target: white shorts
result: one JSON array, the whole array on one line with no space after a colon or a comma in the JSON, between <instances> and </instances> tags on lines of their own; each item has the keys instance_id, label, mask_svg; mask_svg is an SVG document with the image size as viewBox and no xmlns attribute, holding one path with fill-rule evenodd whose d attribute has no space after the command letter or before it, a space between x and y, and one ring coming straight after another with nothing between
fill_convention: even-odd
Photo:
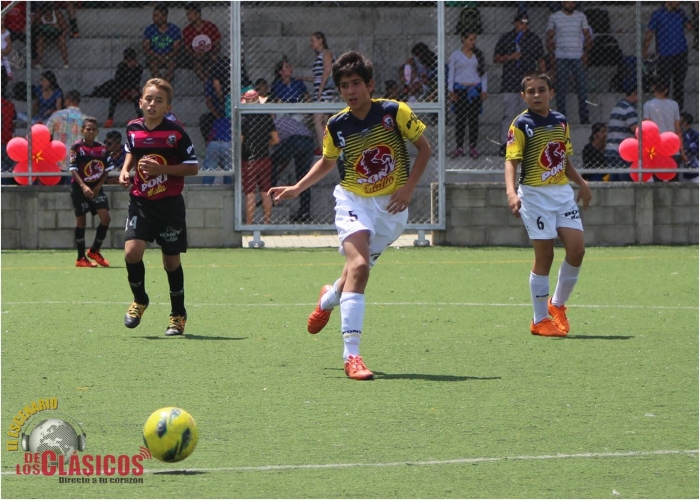
<instances>
[{"instance_id":1,"label":"white shorts","mask_svg":"<svg viewBox=\"0 0 700 500\"><path fill-rule=\"evenodd\" d=\"M408 218L408 209L396 214L390 214L386 209L391 195L368 197L359 196L337 185L334 190L336 218L335 223L341 245L339 249L340 253L344 256L343 241L350 235L359 231L369 231L370 235L369 241L370 259L369 264L371 268L382 252L402 234L406 226Z\"/></svg>"},{"instance_id":2,"label":"white shorts","mask_svg":"<svg viewBox=\"0 0 700 500\"><path fill-rule=\"evenodd\" d=\"M547 240L557 238L557 228L564 227L584 231L579 210L574 198L574 192L569 184L537 187L520 185L518 189L518 195L521 201L521 217L527 231L530 240Z\"/></svg>"}]
</instances>

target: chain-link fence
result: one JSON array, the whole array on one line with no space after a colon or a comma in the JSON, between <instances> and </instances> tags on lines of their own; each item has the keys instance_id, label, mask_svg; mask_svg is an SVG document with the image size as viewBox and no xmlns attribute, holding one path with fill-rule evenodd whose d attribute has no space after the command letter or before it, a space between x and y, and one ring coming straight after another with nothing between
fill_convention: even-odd
<instances>
[{"instance_id":1,"label":"chain-link fence","mask_svg":"<svg viewBox=\"0 0 700 500\"><path fill-rule=\"evenodd\" d=\"M99 121L98 141L105 145L116 169L122 165L126 122L139 116L138 93L147 79L157 75L172 81L175 92L171 117L185 126L200 159L200 175L186 182L232 185L236 203L236 229L332 229L333 216L332 186L340 179L335 171L296 200L271 207L263 192L268 185L289 185L302 177L319 157L325 120L345 106L329 78L330 63L348 50L362 51L374 64L375 96L405 101L428 126L426 134L434 153L410 205L410 227L430 229L444 227L443 183L447 180L502 180L504 146L509 124L525 107L519 94L522 75L535 69L548 72L556 92L550 107L565 113L570 124L575 164L592 180L626 180L631 162L620 157L619 143L632 136L634 126L644 115L659 123L659 132L679 132L682 153L673 157L680 170L655 162L643 139L637 146L638 163L676 180L688 180L697 166L697 138L692 152L692 132L686 132L685 122L696 128L698 101L697 2L581 2L164 2L3 2L3 183L15 182L17 161L7 157L6 145L11 135L26 136L30 124L43 122L68 148L82 136L73 108ZM251 148L263 147L270 164L250 174ZM663 112L672 98L679 105L681 130ZM669 100L653 94L653 83L669 85ZM250 125L263 115L275 132ZM246 104L239 102L249 89L258 92ZM68 96L75 90L81 97L76 105ZM16 131L13 126L11 107L16 111ZM65 159L60 165L69 181ZM412 162L416 150L408 145Z\"/></svg>"}]
</instances>

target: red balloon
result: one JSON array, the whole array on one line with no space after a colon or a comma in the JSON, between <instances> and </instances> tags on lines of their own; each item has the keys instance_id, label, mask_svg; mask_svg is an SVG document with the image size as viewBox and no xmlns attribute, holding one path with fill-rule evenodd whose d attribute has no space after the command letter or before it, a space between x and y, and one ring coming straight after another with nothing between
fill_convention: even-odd
<instances>
[{"instance_id":1,"label":"red balloon","mask_svg":"<svg viewBox=\"0 0 700 500\"><path fill-rule=\"evenodd\" d=\"M660 135L660 141L659 145L657 149L657 154L664 156L669 157L675 154L679 151L680 147L680 139L676 133L668 131L670 132L665 132Z\"/></svg>"},{"instance_id":2,"label":"red balloon","mask_svg":"<svg viewBox=\"0 0 700 500\"><path fill-rule=\"evenodd\" d=\"M629 138L622 141L619 146L619 153L621 158L629 162L637 163L638 155L638 140L631 138Z\"/></svg>"},{"instance_id":3,"label":"red balloon","mask_svg":"<svg viewBox=\"0 0 700 500\"><path fill-rule=\"evenodd\" d=\"M658 156L654 158L652 164L652 168L661 169L677 169L677 165L675 160L668 156ZM676 177L677 173L675 172L655 172L654 175L659 179L663 181L669 181Z\"/></svg>"},{"instance_id":4,"label":"red balloon","mask_svg":"<svg viewBox=\"0 0 700 500\"><path fill-rule=\"evenodd\" d=\"M648 182L652 178L653 174L646 171L641 174L643 182ZM639 181L640 174L637 172L633 172L629 174L635 182ZM637 162L631 163L630 169L634 171L639 169L639 166Z\"/></svg>"},{"instance_id":5,"label":"red balloon","mask_svg":"<svg viewBox=\"0 0 700 500\"><path fill-rule=\"evenodd\" d=\"M8 142L6 147L8 156L12 159L18 162L27 162L28 148L28 144L26 139L19 137L15 137Z\"/></svg>"},{"instance_id":6,"label":"red balloon","mask_svg":"<svg viewBox=\"0 0 700 500\"><path fill-rule=\"evenodd\" d=\"M51 141L51 135L48 129L45 125L40 124L36 124L31 127L32 147L32 151L34 155L44 150L48 145Z\"/></svg>"},{"instance_id":7,"label":"red balloon","mask_svg":"<svg viewBox=\"0 0 700 500\"><path fill-rule=\"evenodd\" d=\"M15 165L13 172L17 174L24 173L28 173L28 165L26 161L20 162ZM32 178L21 176L15 176L16 182L21 185L28 185L34 182L36 178L35 176L30 177Z\"/></svg>"},{"instance_id":8,"label":"red balloon","mask_svg":"<svg viewBox=\"0 0 700 500\"><path fill-rule=\"evenodd\" d=\"M66 145L60 141L52 140L43 152L43 159L51 163L55 163L64 159L66 155L67 149Z\"/></svg>"},{"instance_id":9,"label":"red balloon","mask_svg":"<svg viewBox=\"0 0 700 500\"><path fill-rule=\"evenodd\" d=\"M46 176L38 177L41 183L45 185L55 185L61 182L61 176L52 177ZM43 162L42 171L45 172L52 172L61 173L61 168L55 163Z\"/></svg>"}]
</instances>

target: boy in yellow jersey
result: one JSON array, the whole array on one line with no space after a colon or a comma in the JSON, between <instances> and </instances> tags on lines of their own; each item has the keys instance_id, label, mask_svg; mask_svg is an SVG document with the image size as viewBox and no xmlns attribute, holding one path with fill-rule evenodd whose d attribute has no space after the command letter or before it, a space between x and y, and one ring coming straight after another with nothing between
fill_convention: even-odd
<instances>
[{"instance_id":1,"label":"boy in yellow jersey","mask_svg":"<svg viewBox=\"0 0 700 500\"><path fill-rule=\"evenodd\" d=\"M325 130L322 157L295 186L272 187L269 192L275 202L293 198L319 181L340 163L341 183L335 187L335 222L341 244L340 251L346 261L340 278L332 285L324 285L318 304L308 319L307 326L309 333L316 334L324 328L334 307L339 305L344 348L345 373L350 378L358 380L373 379L373 374L364 364L359 351L365 307L364 294L370 270L383 250L393 243L402 233L408 220L407 208L420 178L430 158L431 148L424 135L425 126L406 104L391 100L371 98L375 86L371 62L358 52L347 52L332 65L333 80L348 107L330 118ZM413 143L418 152L411 168L405 139Z\"/></svg>"},{"instance_id":2,"label":"boy in yellow jersey","mask_svg":"<svg viewBox=\"0 0 700 500\"><path fill-rule=\"evenodd\" d=\"M548 109L552 95L552 83L546 74L532 73L524 77L521 86L521 95L529 107L514 119L508 133L505 168L505 181L509 208L513 215L522 219L534 248L535 260L530 276L530 288L534 311L531 329L533 335L560 337L568 335L569 327L565 305L577 281L585 250L583 228L577 203L582 200L584 212L588 207L591 199L591 192L586 182L575 169L570 160L572 154L569 127L564 115ZM553 296L549 300L549 274L554 255L554 240L558 235L563 243L566 255L559 271L557 285ZM580 187L576 200L569 179ZM519 186L516 192L516 172L519 164L521 168Z\"/></svg>"}]
</instances>

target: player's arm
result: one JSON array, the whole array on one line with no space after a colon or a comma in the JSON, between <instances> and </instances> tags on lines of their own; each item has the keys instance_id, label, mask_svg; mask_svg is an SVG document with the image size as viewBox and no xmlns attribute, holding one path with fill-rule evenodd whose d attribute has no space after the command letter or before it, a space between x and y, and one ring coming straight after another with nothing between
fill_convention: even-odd
<instances>
[{"instance_id":1,"label":"player's arm","mask_svg":"<svg viewBox=\"0 0 700 500\"><path fill-rule=\"evenodd\" d=\"M569 157L567 155L566 162L565 173L569 179L579 186L578 194L576 198L576 202L581 200L583 203L583 209L586 211L590 203L592 196L588 183L582 178L571 162Z\"/></svg>"},{"instance_id":2,"label":"player's arm","mask_svg":"<svg viewBox=\"0 0 700 500\"><path fill-rule=\"evenodd\" d=\"M509 207L512 214L516 217L520 218L520 212L521 202L516 189L516 178L517 170L520 160L511 159L505 161L505 175L506 193Z\"/></svg>"},{"instance_id":3,"label":"player's arm","mask_svg":"<svg viewBox=\"0 0 700 500\"><path fill-rule=\"evenodd\" d=\"M97 184L92 188L94 194L97 195L109 176L109 170L105 169Z\"/></svg>"},{"instance_id":4,"label":"player's arm","mask_svg":"<svg viewBox=\"0 0 700 500\"><path fill-rule=\"evenodd\" d=\"M119 183L122 187L127 188L131 185L130 177L130 172L133 167L134 160L131 153L127 152L124 163L121 170L119 177Z\"/></svg>"},{"instance_id":5,"label":"player's arm","mask_svg":"<svg viewBox=\"0 0 700 500\"><path fill-rule=\"evenodd\" d=\"M431 155L431 146L423 134L413 142L418 152L406 183L395 192L392 195L387 206L387 211L393 215L407 209L416 187L420 179L426 168Z\"/></svg>"},{"instance_id":6,"label":"player's arm","mask_svg":"<svg viewBox=\"0 0 700 500\"><path fill-rule=\"evenodd\" d=\"M314 185L335 168L338 159L330 159L323 157L314 164L306 175L293 186L284 186L274 187L269 190L267 194L272 197L273 202L278 202L285 199L291 199L296 197L304 191Z\"/></svg>"},{"instance_id":7,"label":"player's arm","mask_svg":"<svg viewBox=\"0 0 700 500\"><path fill-rule=\"evenodd\" d=\"M80 186L83 193L86 198L91 199L93 195L93 191L81 178L78 174L77 170L72 169L70 170L73 180Z\"/></svg>"}]
</instances>

